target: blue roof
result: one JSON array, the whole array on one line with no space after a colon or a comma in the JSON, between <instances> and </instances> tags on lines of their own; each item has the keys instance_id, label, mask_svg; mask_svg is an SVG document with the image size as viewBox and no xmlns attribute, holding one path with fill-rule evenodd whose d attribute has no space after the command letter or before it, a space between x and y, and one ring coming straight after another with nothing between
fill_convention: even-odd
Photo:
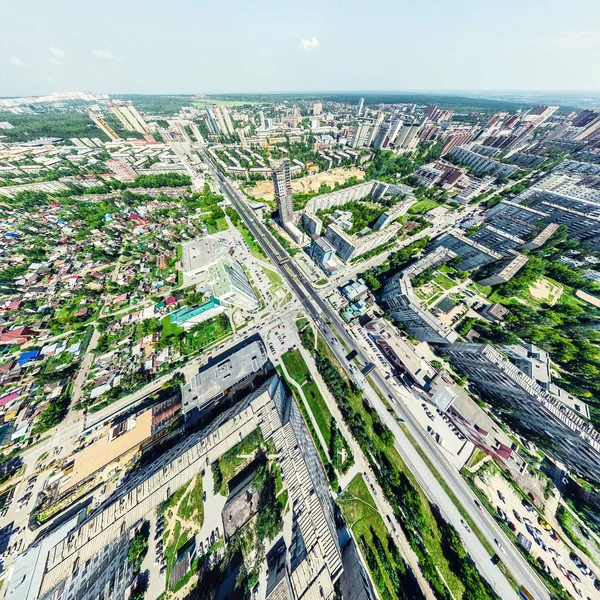
<instances>
[{"instance_id":1,"label":"blue roof","mask_svg":"<svg viewBox=\"0 0 600 600\"><path fill-rule=\"evenodd\" d=\"M40 353L40 351L38 350L35 350L31 351L23 352L20 356L18 360L18 365L22 366L36 359Z\"/></svg>"}]
</instances>

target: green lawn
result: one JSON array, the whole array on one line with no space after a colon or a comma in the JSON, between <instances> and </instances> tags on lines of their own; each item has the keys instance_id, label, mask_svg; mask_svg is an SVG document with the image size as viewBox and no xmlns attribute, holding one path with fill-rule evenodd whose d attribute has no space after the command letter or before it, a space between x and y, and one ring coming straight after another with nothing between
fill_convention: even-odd
<instances>
[{"instance_id":1,"label":"green lawn","mask_svg":"<svg viewBox=\"0 0 600 600\"><path fill-rule=\"evenodd\" d=\"M271 292L273 296L283 287L283 282L281 276L276 272L268 268L264 268L263 270L266 276L269 281L271 288Z\"/></svg>"},{"instance_id":2,"label":"green lawn","mask_svg":"<svg viewBox=\"0 0 600 600\"><path fill-rule=\"evenodd\" d=\"M442 273L438 273L434 279L434 281L438 284L445 290L450 290L458 284L446 275Z\"/></svg>"},{"instance_id":3,"label":"green lawn","mask_svg":"<svg viewBox=\"0 0 600 600\"><path fill-rule=\"evenodd\" d=\"M347 487L337 501L366 561L372 578L375 583L381 598L423 598L418 589L418 585L411 570L406 565L390 536L386 526L375 505L372 497L361 475L357 475Z\"/></svg>"},{"instance_id":4,"label":"green lawn","mask_svg":"<svg viewBox=\"0 0 600 600\"><path fill-rule=\"evenodd\" d=\"M177 250L177 259L180 260L182 259L182 247L181 245L177 245L176 252Z\"/></svg>"},{"instance_id":5,"label":"green lawn","mask_svg":"<svg viewBox=\"0 0 600 600\"><path fill-rule=\"evenodd\" d=\"M307 365L298 349L292 349L283 354L281 358L290 377L301 386L312 413L323 437L328 446L330 445L332 415L328 408L324 399L313 380Z\"/></svg>"},{"instance_id":6,"label":"green lawn","mask_svg":"<svg viewBox=\"0 0 600 600\"><path fill-rule=\"evenodd\" d=\"M424 199L419 201L412 206L410 208L408 212L411 214L424 214L435 208L436 208L440 205L433 200L428 199Z\"/></svg>"},{"instance_id":7,"label":"green lawn","mask_svg":"<svg viewBox=\"0 0 600 600\"><path fill-rule=\"evenodd\" d=\"M228 317L225 314L221 314L192 326L186 334L181 345L181 351L185 354L190 354L196 351L212 345L228 335L232 332L231 324Z\"/></svg>"},{"instance_id":8,"label":"green lawn","mask_svg":"<svg viewBox=\"0 0 600 600\"><path fill-rule=\"evenodd\" d=\"M172 323L170 319L170 315L167 315L161 319L161 336L164 337L171 335L178 335L185 330L183 328L174 323Z\"/></svg>"},{"instance_id":9,"label":"green lawn","mask_svg":"<svg viewBox=\"0 0 600 600\"><path fill-rule=\"evenodd\" d=\"M204 521L204 506L202 498L203 494L202 477L198 475L193 485L187 494L180 501L177 511L178 516L187 521L193 521L201 528Z\"/></svg>"},{"instance_id":10,"label":"green lawn","mask_svg":"<svg viewBox=\"0 0 600 600\"><path fill-rule=\"evenodd\" d=\"M265 443L260 428L256 428L228 451L219 459L212 464L217 464L222 476L222 483L219 490L222 495L226 496L228 492L228 483L251 459L242 457L241 455L249 455L254 453L261 444Z\"/></svg>"}]
</instances>

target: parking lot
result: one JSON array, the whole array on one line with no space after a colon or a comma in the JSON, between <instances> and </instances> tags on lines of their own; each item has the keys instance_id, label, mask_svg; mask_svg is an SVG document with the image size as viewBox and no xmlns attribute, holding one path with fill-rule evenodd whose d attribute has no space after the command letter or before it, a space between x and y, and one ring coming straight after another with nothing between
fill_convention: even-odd
<instances>
[{"instance_id":1,"label":"parking lot","mask_svg":"<svg viewBox=\"0 0 600 600\"><path fill-rule=\"evenodd\" d=\"M497 516L506 523L516 536L520 535L524 543L530 546L530 554L535 557L546 572L557 578L563 586L573 597L588 598L600 598L600 582L595 578L596 565L592 564L588 557L573 548L561 538L538 512L527 499L522 499L504 477L498 473L488 474L475 477L475 483L496 509ZM499 555L501 559L502 549L500 548Z\"/></svg>"}]
</instances>

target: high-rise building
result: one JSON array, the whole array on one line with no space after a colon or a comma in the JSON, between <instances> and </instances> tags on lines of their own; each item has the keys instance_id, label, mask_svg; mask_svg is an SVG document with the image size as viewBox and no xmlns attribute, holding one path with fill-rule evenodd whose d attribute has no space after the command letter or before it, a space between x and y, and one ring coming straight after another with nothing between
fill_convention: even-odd
<instances>
[{"instance_id":1,"label":"high-rise building","mask_svg":"<svg viewBox=\"0 0 600 600\"><path fill-rule=\"evenodd\" d=\"M226 135L228 134L228 130L222 113L219 106L213 103L212 108L214 114L221 134Z\"/></svg>"},{"instance_id":2,"label":"high-rise building","mask_svg":"<svg viewBox=\"0 0 600 600\"><path fill-rule=\"evenodd\" d=\"M549 455L561 461L571 470L581 476L596 482L600 481L600 434L591 424L580 417L570 405L570 401L566 402L539 383L543 369L537 368L531 377L522 370L528 370L525 360L515 356L516 349L502 347L502 353L490 345L484 344L455 343L444 346L443 352L450 357L451 362L486 396L492 399L506 409L512 421L520 424L524 431L537 435L535 440L544 445ZM529 362L535 353L528 352L525 357ZM504 356L506 351L513 362ZM543 361L537 360L536 364L541 365Z\"/></svg>"},{"instance_id":3,"label":"high-rise building","mask_svg":"<svg viewBox=\"0 0 600 600\"><path fill-rule=\"evenodd\" d=\"M108 124L101 113L97 113L90 111L88 115L98 128L102 131L109 137L111 141L116 141L120 139L119 135L115 133L115 132Z\"/></svg>"},{"instance_id":4,"label":"high-rise building","mask_svg":"<svg viewBox=\"0 0 600 600\"><path fill-rule=\"evenodd\" d=\"M387 307L392 317L397 321L403 324L410 333L419 340L434 343L455 342L459 337L457 333L424 308L414 294L410 278L402 272L386 281L381 298Z\"/></svg>"},{"instance_id":5,"label":"high-rise building","mask_svg":"<svg viewBox=\"0 0 600 600\"><path fill-rule=\"evenodd\" d=\"M313 114L314 116L318 116L322 114L322 111L323 105L321 102L317 102L313 104Z\"/></svg>"},{"instance_id":6,"label":"high-rise building","mask_svg":"<svg viewBox=\"0 0 600 600\"><path fill-rule=\"evenodd\" d=\"M352 148L357 148L365 146L368 141L371 130L371 124L367 121L360 121L357 125L354 131L350 144Z\"/></svg>"},{"instance_id":7,"label":"high-rise building","mask_svg":"<svg viewBox=\"0 0 600 600\"><path fill-rule=\"evenodd\" d=\"M225 105L221 109L226 128L229 135L234 135L234 130L229 111Z\"/></svg>"},{"instance_id":8,"label":"high-rise building","mask_svg":"<svg viewBox=\"0 0 600 600\"><path fill-rule=\"evenodd\" d=\"M357 116L361 116L363 110L364 104L364 98L360 98L360 99L357 111Z\"/></svg>"},{"instance_id":9,"label":"high-rise building","mask_svg":"<svg viewBox=\"0 0 600 600\"><path fill-rule=\"evenodd\" d=\"M272 176L280 221L283 226L293 221L293 205L291 181L290 164L289 159L282 159L272 165Z\"/></svg>"}]
</instances>

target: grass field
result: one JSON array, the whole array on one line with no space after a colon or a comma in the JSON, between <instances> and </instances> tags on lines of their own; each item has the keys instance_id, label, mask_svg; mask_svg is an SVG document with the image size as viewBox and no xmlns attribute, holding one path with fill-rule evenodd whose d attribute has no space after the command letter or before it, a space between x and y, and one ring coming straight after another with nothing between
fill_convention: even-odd
<instances>
[{"instance_id":1,"label":"grass field","mask_svg":"<svg viewBox=\"0 0 600 600\"><path fill-rule=\"evenodd\" d=\"M406 597L413 597L409 586L416 583L400 555L393 542L390 543L389 533L383 520L379 514L372 497L361 475L357 475L350 483L339 498L338 502L345 519L353 534L363 555L366 559L369 570L381 598L397 598L399 590Z\"/></svg>"},{"instance_id":2,"label":"grass field","mask_svg":"<svg viewBox=\"0 0 600 600\"><path fill-rule=\"evenodd\" d=\"M170 319L170 315L167 315L161 319L161 336L164 337L171 335L179 335L179 333L184 332L183 328L174 323L172 323Z\"/></svg>"},{"instance_id":3,"label":"grass field","mask_svg":"<svg viewBox=\"0 0 600 600\"><path fill-rule=\"evenodd\" d=\"M232 332L231 324L228 317L224 314L221 314L192 326L186 334L181 345L181 351L185 354L190 354L197 350L202 349L213 344L228 335Z\"/></svg>"},{"instance_id":4,"label":"grass field","mask_svg":"<svg viewBox=\"0 0 600 600\"><path fill-rule=\"evenodd\" d=\"M428 199L424 199L419 201L412 206L410 208L408 212L411 214L424 214L437 207L440 206L438 203L433 200Z\"/></svg>"},{"instance_id":5,"label":"grass field","mask_svg":"<svg viewBox=\"0 0 600 600\"><path fill-rule=\"evenodd\" d=\"M438 273L434 279L434 281L438 284L445 290L450 290L458 284L446 275L442 273Z\"/></svg>"},{"instance_id":6,"label":"grass field","mask_svg":"<svg viewBox=\"0 0 600 600\"><path fill-rule=\"evenodd\" d=\"M298 349L292 349L283 354L281 358L290 377L301 386L309 406L325 442L329 445L331 433L331 424L332 416L321 393L313 380L307 365Z\"/></svg>"}]
</instances>

